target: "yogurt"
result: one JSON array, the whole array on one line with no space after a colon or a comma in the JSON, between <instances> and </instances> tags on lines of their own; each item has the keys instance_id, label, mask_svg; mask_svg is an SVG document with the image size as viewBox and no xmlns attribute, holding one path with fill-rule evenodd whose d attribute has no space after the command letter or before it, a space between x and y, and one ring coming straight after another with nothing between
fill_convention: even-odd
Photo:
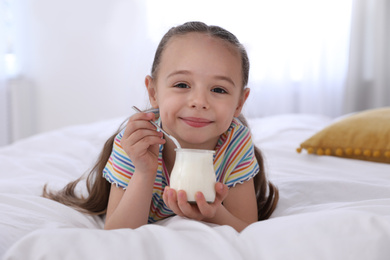
<instances>
[{"instance_id":1,"label":"yogurt","mask_svg":"<svg viewBox=\"0 0 390 260\"><path fill-rule=\"evenodd\" d=\"M205 197L206 201L212 203L215 199L215 189L216 177L213 164L213 156L216 151L210 150L186 149L178 148L176 150L176 156L175 163L170 176L170 187L176 190L184 190L186 193L188 202L196 202L195 197L196 192L202 192Z\"/></svg>"}]
</instances>

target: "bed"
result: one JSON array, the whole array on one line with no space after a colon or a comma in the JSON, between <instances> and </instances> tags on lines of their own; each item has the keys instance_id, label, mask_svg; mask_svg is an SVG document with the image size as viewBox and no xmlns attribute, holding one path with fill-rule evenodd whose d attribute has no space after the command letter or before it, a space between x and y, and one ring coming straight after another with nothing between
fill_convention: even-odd
<instances>
[{"instance_id":1,"label":"bed","mask_svg":"<svg viewBox=\"0 0 390 260\"><path fill-rule=\"evenodd\" d=\"M270 219L252 224L240 233L227 226L219 226L191 220L177 216L133 230L123 229L108 231L103 230L104 220L99 217L91 217L61 204L41 197L42 187L46 182L51 189L58 189L88 171L94 162L104 142L117 128L125 118L117 118L96 123L69 127L31 137L0 149L0 258L7 259L198 259L355 259L390 259L390 163L314 154L301 151L300 144L337 120L325 116L305 114L285 114L273 116L249 119L255 142L263 152L269 178L280 189L280 201ZM78 192L85 192L84 186L78 186Z\"/></svg>"}]
</instances>

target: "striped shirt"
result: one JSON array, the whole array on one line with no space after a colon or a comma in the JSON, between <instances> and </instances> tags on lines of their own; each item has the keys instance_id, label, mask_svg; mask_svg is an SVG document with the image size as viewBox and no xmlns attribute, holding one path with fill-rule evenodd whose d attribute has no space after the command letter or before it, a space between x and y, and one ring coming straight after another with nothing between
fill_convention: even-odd
<instances>
[{"instance_id":1,"label":"striped shirt","mask_svg":"<svg viewBox=\"0 0 390 260\"><path fill-rule=\"evenodd\" d=\"M232 122L228 130L220 136L215 149L214 160L214 169L216 173L216 181L226 184L229 188L233 187L238 183L242 183L254 177L259 171L259 166L256 160L254 152L254 147L249 129L243 125L236 117ZM103 171L103 176L108 181L125 190L135 170L133 163L121 146L121 141L124 131L123 129L115 138L112 152L108 161ZM158 168L156 178L153 189L152 201L149 216L148 223L152 223L170 216L175 215L164 203L162 196L165 186L169 185L169 175L165 166L162 155L163 145L159 146ZM155 122L161 125L160 118Z\"/></svg>"}]
</instances>

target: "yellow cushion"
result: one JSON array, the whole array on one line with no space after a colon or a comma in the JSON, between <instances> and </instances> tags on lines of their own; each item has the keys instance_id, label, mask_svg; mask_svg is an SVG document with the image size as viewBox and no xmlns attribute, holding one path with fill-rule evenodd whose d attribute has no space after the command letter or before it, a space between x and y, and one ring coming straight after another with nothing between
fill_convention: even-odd
<instances>
[{"instance_id":1,"label":"yellow cushion","mask_svg":"<svg viewBox=\"0 0 390 260\"><path fill-rule=\"evenodd\" d=\"M302 149L306 149L308 153L312 154L336 156L340 157L372 161L377 162L390 163L390 106L384 108L374 109L363 111L344 118L328 126L303 142L297 150L300 153Z\"/></svg>"}]
</instances>

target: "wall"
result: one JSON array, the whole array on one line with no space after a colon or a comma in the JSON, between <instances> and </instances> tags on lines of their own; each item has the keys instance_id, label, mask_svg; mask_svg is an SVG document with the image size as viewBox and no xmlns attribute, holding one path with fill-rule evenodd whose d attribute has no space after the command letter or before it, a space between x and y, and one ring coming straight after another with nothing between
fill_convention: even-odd
<instances>
[{"instance_id":1,"label":"wall","mask_svg":"<svg viewBox=\"0 0 390 260\"><path fill-rule=\"evenodd\" d=\"M124 116L132 112L131 105L145 107L147 103L146 93L144 86L144 77L149 71L153 56L153 52L139 51L140 47L150 44L150 50L156 47L140 31L147 29L138 26L145 13L141 6L137 6L137 1L103 0L99 1L91 0L77 0L59 1L45 0L26 1L23 7L24 29L21 52L23 59L23 70L22 77L31 82L32 91L35 101L35 133L43 132L74 124L87 123L119 116ZM151 60L143 66L137 66L139 60Z\"/></svg>"},{"instance_id":2,"label":"wall","mask_svg":"<svg viewBox=\"0 0 390 260\"><path fill-rule=\"evenodd\" d=\"M6 87L4 83L5 82L0 79L0 146L8 144L10 139L9 126L7 122L9 121L8 106L7 98L6 100L7 94Z\"/></svg>"}]
</instances>

